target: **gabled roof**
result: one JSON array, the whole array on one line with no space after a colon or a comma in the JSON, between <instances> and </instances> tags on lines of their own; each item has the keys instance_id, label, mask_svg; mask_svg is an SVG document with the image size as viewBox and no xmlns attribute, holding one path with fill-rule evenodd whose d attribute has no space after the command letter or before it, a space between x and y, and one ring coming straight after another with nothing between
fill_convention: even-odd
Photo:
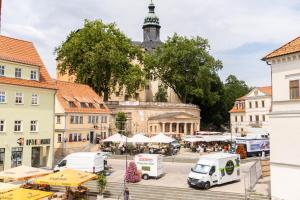
<instances>
[{"instance_id":1,"label":"gabled roof","mask_svg":"<svg viewBox=\"0 0 300 200\"><path fill-rule=\"evenodd\" d=\"M293 53L300 52L300 37L298 37L293 40L285 44L279 48L268 54L264 57L263 56L262 60L266 60L272 58L289 54Z\"/></svg>"},{"instance_id":2,"label":"gabled roof","mask_svg":"<svg viewBox=\"0 0 300 200\"><path fill-rule=\"evenodd\" d=\"M26 80L7 77L0 77L0 83L25 86L32 87L38 87L42 88L55 89L55 85L47 71L37 51L32 43L27 41L21 40L0 35L0 60L16 63L18 63L35 66L39 67L40 75L40 81Z\"/></svg>"},{"instance_id":3,"label":"gabled roof","mask_svg":"<svg viewBox=\"0 0 300 200\"><path fill-rule=\"evenodd\" d=\"M267 95L272 96L272 86L266 86L262 87L258 87L257 89L262 92L266 94Z\"/></svg>"},{"instance_id":4,"label":"gabled roof","mask_svg":"<svg viewBox=\"0 0 300 200\"><path fill-rule=\"evenodd\" d=\"M56 80L55 82L58 89L56 96L58 100L63 108L65 112L84 113L110 113L109 109L106 107L101 99L94 91L94 90L87 85ZM94 108L82 108L80 104L81 103L92 103L94 106ZM75 105L75 107L71 107L70 108L69 103L71 100ZM100 102L103 104L104 108L100 108L99 104Z\"/></svg>"},{"instance_id":5,"label":"gabled roof","mask_svg":"<svg viewBox=\"0 0 300 200\"><path fill-rule=\"evenodd\" d=\"M180 115L184 115L191 118L196 118L198 117L194 115L189 113L183 112L171 112L167 113L161 114L155 116L149 117L149 120L155 120L162 119L173 118Z\"/></svg>"},{"instance_id":6,"label":"gabled roof","mask_svg":"<svg viewBox=\"0 0 300 200\"><path fill-rule=\"evenodd\" d=\"M241 109L237 109L235 105L233 107L229 112L230 113L240 113L245 112L245 109L239 108Z\"/></svg>"}]
</instances>

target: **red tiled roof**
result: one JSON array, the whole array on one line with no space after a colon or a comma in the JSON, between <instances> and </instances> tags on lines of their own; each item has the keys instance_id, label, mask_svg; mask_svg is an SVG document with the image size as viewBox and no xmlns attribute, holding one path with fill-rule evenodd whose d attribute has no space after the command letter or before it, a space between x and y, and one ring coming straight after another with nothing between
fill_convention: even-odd
<instances>
[{"instance_id":1,"label":"red tiled roof","mask_svg":"<svg viewBox=\"0 0 300 200\"><path fill-rule=\"evenodd\" d=\"M29 65L38 66L40 70L40 81L36 81L20 79L5 77L0 77L0 83L6 84L19 85L31 87L38 87L42 88L55 89L55 85L47 71L38 53L33 44L33 43L0 35L0 60Z\"/></svg>"},{"instance_id":2,"label":"red tiled roof","mask_svg":"<svg viewBox=\"0 0 300 200\"><path fill-rule=\"evenodd\" d=\"M94 90L87 85L56 80L55 82L58 89L57 93L56 94L58 100L62 106L65 111L65 112L86 113L110 113L110 111L105 105L101 99L94 91ZM92 104L96 107L94 108L81 108L80 103L80 101L86 103L94 103ZM75 108L69 106L69 101L73 101L76 107L73 107ZM103 104L105 108L100 108L99 103L99 102L103 103Z\"/></svg>"},{"instance_id":3,"label":"red tiled roof","mask_svg":"<svg viewBox=\"0 0 300 200\"><path fill-rule=\"evenodd\" d=\"M229 112L232 113L238 113L245 112L245 109L237 109L235 105L234 106Z\"/></svg>"},{"instance_id":4,"label":"red tiled roof","mask_svg":"<svg viewBox=\"0 0 300 200\"><path fill-rule=\"evenodd\" d=\"M300 37L298 37L293 40L285 44L279 48L268 54L264 57L263 56L262 60L266 60L272 58L289 54L293 53L300 52Z\"/></svg>"},{"instance_id":5,"label":"red tiled roof","mask_svg":"<svg viewBox=\"0 0 300 200\"><path fill-rule=\"evenodd\" d=\"M259 90L264 93L268 95L272 96L272 87L270 86L266 86L264 87L258 87L258 91Z\"/></svg>"}]
</instances>

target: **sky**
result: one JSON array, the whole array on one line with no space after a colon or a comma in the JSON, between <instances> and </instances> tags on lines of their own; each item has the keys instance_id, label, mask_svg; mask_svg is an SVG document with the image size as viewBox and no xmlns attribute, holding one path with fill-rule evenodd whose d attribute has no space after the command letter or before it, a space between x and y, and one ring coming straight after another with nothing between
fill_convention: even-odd
<instances>
[{"instance_id":1,"label":"sky","mask_svg":"<svg viewBox=\"0 0 300 200\"><path fill-rule=\"evenodd\" d=\"M300 0L253 0L249 1L243 0L153 0L156 6L156 14L160 17L161 31L161 40L164 41L175 32L188 37L199 36L208 39L211 47L210 53L216 58L222 61L223 67L219 74L224 81L228 75L233 74L251 86L259 86L270 85L270 79L271 75L270 68L261 58L276 48L300 35ZM12 37L32 41L38 50L52 77L56 76L55 71L56 65L54 49L63 42L70 32L83 26L84 19L100 19L107 23L115 22L122 32L135 41L141 41L143 20L147 13L150 0L23 0L3 0L2 17L2 27L1 34Z\"/></svg>"}]
</instances>

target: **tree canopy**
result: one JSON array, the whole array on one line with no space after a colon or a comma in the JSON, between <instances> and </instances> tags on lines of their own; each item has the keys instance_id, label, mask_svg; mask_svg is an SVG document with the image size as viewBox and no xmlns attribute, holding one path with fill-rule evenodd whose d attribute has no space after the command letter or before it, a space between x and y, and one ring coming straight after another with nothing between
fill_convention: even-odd
<instances>
[{"instance_id":1,"label":"tree canopy","mask_svg":"<svg viewBox=\"0 0 300 200\"><path fill-rule=\"evenodd\" d=\"M125 86L127 94L131 95L142 85L144 84L144 75L142 70L137 63L142 63L142 50L138 47L133 45L130 39L125 36L116 26L114 23L109 24L105 24L100 20L88 21L90 20L85 20L84 27L70 33L65 41L61 45L56 48L57 59L59 63L58 68L61 74L76 75L76 82L90 85L99 95L104 96L104 100L107 101L111 92ZM138 62L133 62L135 60Z\"/></svg>"}]
</instances>

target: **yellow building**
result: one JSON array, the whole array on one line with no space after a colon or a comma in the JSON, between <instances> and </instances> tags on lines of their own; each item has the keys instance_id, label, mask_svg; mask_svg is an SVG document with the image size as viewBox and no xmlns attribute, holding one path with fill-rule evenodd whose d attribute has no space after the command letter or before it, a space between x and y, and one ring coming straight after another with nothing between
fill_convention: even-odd
<instances>
[{"instance_id":1,"label":"yellow building","mask_svg":"<svg viewBox=\"0 0 300 200\"><path fill-rule=\"evenodd\" d=\"M56 81L56 85L58 89L55 100L55 132L54 141L55 161L59 160L66 155L73 152L97 150L99 141L109 136L109 130L110 112L99 96L88 86L86 85L61 81Z\"/></svg>"},{"instance_id":2,"label":"yellow building","mask_svg":"<svg viewBox=\"0 0 300 200\"><path fill-rule=\"evenodd\" d=\"M37 167L52 167L53 138L54 128L54 101L56 89L54 83L50 77L40 57L33 44L29 42L3 36L0 36L0 170L6 169L21 165L25 165Z\"/></svg>"}]
</instances>

